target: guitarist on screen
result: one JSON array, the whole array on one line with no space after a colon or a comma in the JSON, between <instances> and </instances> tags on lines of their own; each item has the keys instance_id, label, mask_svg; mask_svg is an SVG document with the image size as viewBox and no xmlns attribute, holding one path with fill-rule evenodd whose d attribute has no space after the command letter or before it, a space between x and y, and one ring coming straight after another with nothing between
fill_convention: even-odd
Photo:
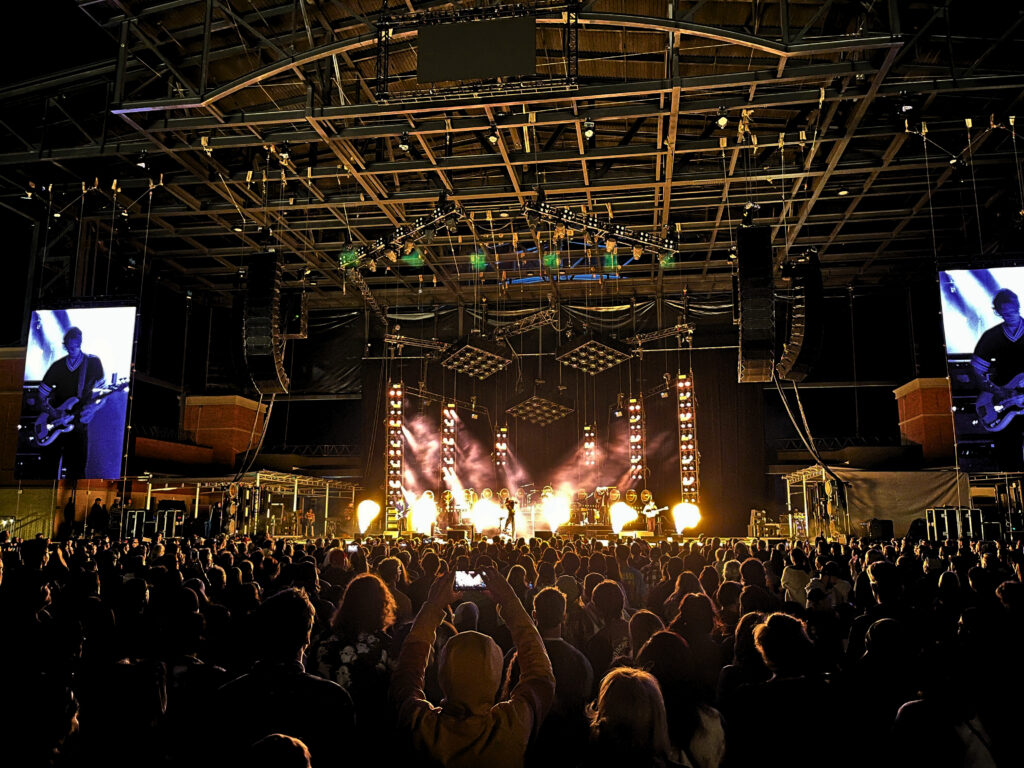
<instances>
[{"instance_id":1,"label":"guitarist on screen","mask_svg":"<svg viewBox=\"0 0 1024 768\"><path fill-rule=\"evenodd\" d=\"M975 347L970 363L981 392L975 405L981 425L988 431L1003 433L996 439L1000 462L1006 470L1024 467L1022 444L1024 436L1024 419L1011 425L1017 414L1024 411L1024 318L1020 313L1020 300L1010 289L1001 289L993 297L993 310L1002 318L1002 322L984 332Z\"/></svg>"},{"instance_id":2,"label":"guitarist on screen","mask_svg":"<svg viewBox=\"0 0 1024 768\"><path fill-rule=\"evenodd\" d=\"M44 413L52 420L66 415L60 407L73 397L85 404L73 411L73 428L59 435L44 450L59 464L57 477L74 480L84 477L88 452L88 425L99 406L88 401L93 389L105 377L102 363L97 356L85 354L82 350L82 330L72 326L64 335L63 344L68 354L54 362L48 369L38 388Z\"/></svg>"}]
</instances>

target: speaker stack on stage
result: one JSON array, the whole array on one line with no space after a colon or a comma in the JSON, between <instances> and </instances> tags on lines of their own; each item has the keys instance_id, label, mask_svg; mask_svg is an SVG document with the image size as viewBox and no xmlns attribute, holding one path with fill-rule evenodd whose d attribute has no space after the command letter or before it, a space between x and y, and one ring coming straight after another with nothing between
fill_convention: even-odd
<instances>
[{"instance_id":1,"label":"speaker stack on stage","mask_svg":"<svg viewBox=\"0 0 1024 768\"><path fill-rule=\"evenodd\" d=\"M243 325L243 339L246 364L254 387L262 394L288 393L289 381L283 365L284 339L281 329L281 297L280 293L282 266L277 252L263 252L251 256L248 263Z\"/></svg>"}]
</instances>

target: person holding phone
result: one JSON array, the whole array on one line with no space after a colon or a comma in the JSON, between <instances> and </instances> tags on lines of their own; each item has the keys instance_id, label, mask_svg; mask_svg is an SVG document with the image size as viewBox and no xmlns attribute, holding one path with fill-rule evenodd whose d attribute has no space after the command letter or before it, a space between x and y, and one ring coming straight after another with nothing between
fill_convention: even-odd
<instances>
[{"instance_id":1,"label":"person holding phone","mask_svg":"<svg viewBox=\"0 0 1024 768\"><path fill-rule=\"evenodd\" d=\"M441 652L437 674L444 698L440 707L427 700L424 691L425 671L437 628L446 616L449 605L461 598L455 590L457 570L436 578L402 648L390 690L399 710L399 727L410 731L414 750L429 761L451 767L487 765L495 768L521 766L531 732L543 720L554 699L555 681L552 668L539 633L508 582L493 568L486 568L469 577L465 572L459 580L482 581L482 591L497 603L516 647L522 675L507 700L493 703L502 681L503 658L500 648L489 636L473 631L460 632L450 639Z\"/></svg>"}]
</instances>

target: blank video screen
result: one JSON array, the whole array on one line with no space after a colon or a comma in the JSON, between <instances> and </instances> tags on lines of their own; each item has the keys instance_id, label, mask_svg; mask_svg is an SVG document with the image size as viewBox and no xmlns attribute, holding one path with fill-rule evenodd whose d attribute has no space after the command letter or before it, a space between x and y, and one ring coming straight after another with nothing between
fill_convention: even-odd
<instances>
[{"instance_id":1,"label":"blank video screen","mask_svg":"<svg viewBox=\"0 0 1024 768\"><path fill-rule=\"evenodd\" d=\"M417 51L417 77L419 82L426 83L534 75L536 71L536 19L528 17L442 24L423 27L418 30Z\"/></svg>"},{"instance_id":2,"label":"blank video screen","mask_svg":"<svg viewBox=\"0 0 1024 768\"><path fill-rule=\"evenodd\" d=\"M120 477L136 323L136 306L104 306L67 309L40 309L32 312L27 343L21 416L18 429L15 475L22 479L116 479Z\"/></svg>"},{"instance_id":3,"label":"blank video screen","mask_svg":"<svg viewBox=\"0 0 1024 768\"><path fill-rule=\"evenodd\" d=\"M1024 470L1024 373L1024 319L1021 315L1020 297L1024 296L1024 267L993 268L943 271L939 274L943 326L952 397L953 419L959 463L962 470L970 472L1015 472Z\"/></svg>"}]
</instances>

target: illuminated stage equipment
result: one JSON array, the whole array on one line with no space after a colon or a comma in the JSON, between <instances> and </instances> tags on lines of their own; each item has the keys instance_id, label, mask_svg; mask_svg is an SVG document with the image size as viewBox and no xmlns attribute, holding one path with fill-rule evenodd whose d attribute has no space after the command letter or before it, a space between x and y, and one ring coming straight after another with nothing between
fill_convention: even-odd
<instances>
[{"instance_id":1,"label":"illuminated stage equipment","mask_svg":"<svg viewBox=\"0 0 1024 768\"><path fill-rule=\"evenodd\" d=\"M677 409L677 420L679 440L680 472L681 501L695 504L699 503L699 455L696 442L695 409L695 400L691 377L686 374L678 374L676 385Z\"/></svg>"},{"instance_id":2,"label":"illuminated stage equipment","mask_svg":"<svg viewBox=\"0 0 1024 768\"><path fill-rule=\"evenodd\" d=\"M506 410L509 415L541 426L545 426L570 414L574 411L574 405L558 393L545 388L537 387L532 394L528 392L513 400Z\"/></svg>"},{"instance_id":3,"label":"illuminated stage equipment","mask_svg":"<svg viewBox=\"0 0 1024 768\"><path fill-rule=\"evenodd\" d=\"M457 419L454 403L447 403L442 410L441 448L440 452L441 462L441 472L442 486L451 488L456 476L456 451Z\"/></svg>"},{"instance_id":4,"label":"illuminated stage equipment","mask_svg":"<svg viewBox=\"0 0 1024 768\"><path fill-rule=\"evenodd\" d=\"M387 456L386 479L386 530L397 530L399 526L399 515L405 508L405 501L403 491L404 463L404 395L401 383L389 385L387 396Z\"/></svg>"},{"instance_id":5,"label":"illuminated stage equipment","mask_svg":"<svg viewBox=\"0 0 1024 768\"><path fill-rule=\"evenodd\" d=\"M594 466L596 463L596 438L592 425L585 425L583 428L583 462L585 466Z\"/></svg>"},{"instance_id":6,"label":"illuminated stage equipment","mask_svg":"<svg viewBox=\"0 0 1024 768\"><path fill-rule=\"evenodd\" d=\"M561 363L593 375L605 371L630 359L632 356L629 352L610 341L600 342L589 336L582 336L558 348L556 359Z\"/></svg>"},{"instance_id":7,"label":"illuminated stage equipment","mask_svg":"<svg viewBox=\"0 0 1024 768\"><path fill-rule=\"evenodd\" d=\"M464 215L461 207L448 199L446 194L443 190L431 214L415 220L411 226L399 226L386 236L343 255L339 262L342 267L369 267L373 270L378 263L397 263L397 255L405 250L406 244L412 243L421 238L429 241L437 229L458 221Z\"/></svg>"},{"instance_id":8,"label":"illuminated stage equipment","mask_svg":"<svg viewBox=\"0 0 1024 768\"><path fill-rule=\"evenodd\" d=\"M506 425L499 427L497 436L495 440L494 453L494 460L496 467L502 467L507 464L508 452L508 429Z\"/></svg>"},{"instance_id":9,"label":"illuminated stage equipment","mask_svg":"<svg viewBox=\"0 0 1024 768\"><path fill-rule=\"evenodd\" d=\"M632 483L642 480L644 472L644 457L645 453L644 438L644 419L642 399L638 398L629 398L628 403L628 429L629 451L629 476Z\"/></svg>"},{"instance_id":10,"label":"illuminated stage equipment","mask_svg":"<svg viewBox=\"0 0 1024 768\"><path fill-rule=\"evenodd\" d=\"M502 370L511 364L512 360L500 346L477 334L470 337L450 355L442 361L442 365L457 372L482 380Z\"/></svg>"},{"instance_id":11,"label":"illuminated stage equipment","mask_svg":"<svg viewBox=\"0 0 1024 768\"><path fill-rule=\"evenodd\" d=\"M657 237L650 233L637 231L623 225L613 223L595 216L583 214L566 207L560 208L546 202L542 190L536 200L525 203L522 210L527 219L534 222L543 221L565 228L567 234L572 230L586 233L591 236L605 241L606 246L613 250L617 246L637 250L641 253L657 254L673 257L677 250L677 243L671 239Z\"/></svg>"}]
</instances>

